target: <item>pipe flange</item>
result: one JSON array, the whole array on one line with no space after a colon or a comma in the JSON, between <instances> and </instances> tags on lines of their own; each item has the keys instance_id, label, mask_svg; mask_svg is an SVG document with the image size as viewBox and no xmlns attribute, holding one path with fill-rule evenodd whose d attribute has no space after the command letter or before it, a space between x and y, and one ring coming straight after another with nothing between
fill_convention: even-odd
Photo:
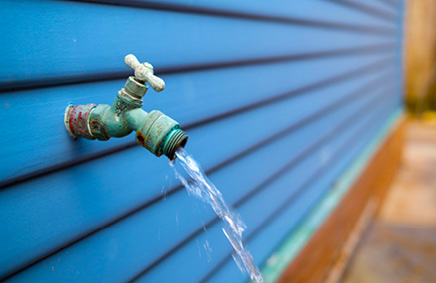
<instances>
[{"instance_id":1,"label":"pipe flange","mask_svg":"<svg viewBox=\"0 0 436 283\"><path fill-rule=\"evenodd\" d=\"M69 133L75 138L84 138L93 140L96 138L92 134L88 124L91 111L96 107L96 104L87 104L85 105L79 105L74 107L70 104L66 109L64 119L65 126Z\"/></svg>"}]
</instances>

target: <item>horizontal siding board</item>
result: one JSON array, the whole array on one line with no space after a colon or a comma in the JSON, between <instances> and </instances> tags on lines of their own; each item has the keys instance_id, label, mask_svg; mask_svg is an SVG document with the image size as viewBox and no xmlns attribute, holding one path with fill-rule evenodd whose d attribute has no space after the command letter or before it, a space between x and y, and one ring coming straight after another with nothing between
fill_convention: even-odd
<instances>
[{"instance_id":1,"label":"horizontal siding board","mask_svg":"<svg viewBox=\"0 0 436 283\"><path fill-rule=\"evenodd\" d=\"M395 0L371 0L367 1L363 0L351 0L354 2L364 4L368 4L376 8L378 8L384 11L396 13L398 12L397 6L393 5L393 2L395 2Z\"/></svg>"},{"instance_id":2,"label":"horizontal siding board","mask_svg":"<svg viewBox=\"0 0 436 283\"><path fill-rule=\"evenodd\" d=\"M2 242L1 250L5 251L5 256L0 259L3 267L3 276L12 272L96 229L161 195L162 186L168 187L172 175L165 160L154 158L140 148L132 148L121 153L114 154L65 170L49 175L0 191L0 214L4 223L9 223L7 229L0 231ZM381 75L377 73L367 75L353 81L345 82L308 94L283 101L246 112L193 129L190 133L191 137L189 148L200 160L207 170L276 133L292 124L312 115L345 96L354 90L374 84L374 79ZM24 226L32 232L15 236ZM299 110L310 104L310 110L304 114ZM117 175L107 175L108 170L117 170ZM220 140L231 140L234 142L222 144ZM209 151L216 141L215 151L211 151ZM158 202L165 207L168 203ZM144 176L154 176L144 180ZM188 229L188 225L183 225L183 229ZM319 99L328 96L329 100ZM241 133L240 128L248 129ZM267 120L272 124L264 124ZM247 127L255 127L251 131Z\"/></svg>"},{"instance_id":3,"label":"horizontal siding board","mask_svg":"<svg viewBox=\"0 0 436 283\"><path fill-rule=\"evenodd\" d=\"M249 235L247 244L250 248L258 264L263 264L267 260L282 241L304 221L306 216L323 195L326 188L331 188L338 176L350 163L359 152L359 150L369 142L375 130L379 128L382 123L378 122L367 126L365 131L365 135L359 135L353 150L338 155L338 163L334 166L329 174L320 174L320 178L316 178L316 184L308 187L303 195L295 202L308 204L305 211L301 211L301 206L296 205L288 206L278 215L273 219L269 219L259 231L253 235ZM247 276L238 270L230 256L227 256L227 258L218 271L207 278L207 282L226 282L230 277L232 282L243 282L247 280ZM379 115L385 118L392 112L390 110ZM302 215L298 219L296 215Z\"/></svg>"},{"instance_id":4,"label":"horizontal siding board","mask_svg":"<svg viewBox=\"0 0 436 283\"><path fill-rule=\"evenodd\" d=\"M378 0L371 0L367 1L363 0L323 0L333 3L337 3L338 5L342 5L350 8L367 14L378 18L392 21L396 20L398 16L398 12L390 7L388 7L382 3Z\"/></svg>"},{"instance_id":5,"label":"horizontal siding board","mask_svg":"<svg viewBox=\"0 0 436 283\"><path fill-rule=\"evenodd\" d=\"M329 3L322 0L289 1L283 0L275 1L274 5L272 5L260 0L243 0L239 1L225 0L196 1L158 0L132 0L127 2L118 0L98 0L93 2L140 7L145 7L159 9L166 9L200 13L223 15L237 17L250 17L273 21L291 21L295 20L310 21L316 22L321 24L330 23L346 25L357 25L370 28L384 26L394 26L393 22L389 25L384 19L375 18L355 10L351 10L346 7Z\"/></svg>"},{"instance_id":6,"label":"horizontal siding board","mask_svg":"<svg viewBox=\"0 0 436 283\"><path fill-rule=\"evenodd\" d=\"M397 0L379 0L384 3L384 4L389 6L397 11L398 11L399 5L398 7L399 3Z\"/></svg>"},{"instance_id":7,"label":"horizontal siding board","mask_svg":"<svg viewBox=\"0 0 436 283\"><path fill-rule=\"evenodd\" d=\"M160 95L151 92L144 97L144 110L159 109L180 122L183 128L191 128L194 124L241 110L250 106L280 98L317 84L321 87L320 82L331 80L335 82L334 78L347 75L361 76L374 71L385 65L394 65L395 59L391 52L379 52L372 54L361 54L296 61L290 61L258 65L174 74L164 76L168 88ZM0 105L4 105L3 111L0 111L0 119L8 119L8 123L0 124L0 129L9 135L0 137L0 157L3 161L0 165L0 183L6 184L31 174L36 174L45 169L67 164L125 146L135 144L133 136L120 139L114 138L107 142L80 140L73 141L68 135L62 122L65 107L69 104L102 103L111 104L117 92L126 82L122 80L88 83L11 92L0 94Z\"/></svg>"},{"instance_id":8,"label":"horizontal siding board","mask_svg":"<svg viewBox=\"0 0 436 283\"><path fill-rule=\"evenodd\" d=\"M126 76L128 68L124 66L123 59L126 53L133 53L143 60L149 61L157 67L157 71L194 66L263 58L286 56L299 53L318 52L340 48L351 48L365 45L386 43L395 38L395 32L391 36L372 34L366 34L279 23L222 17L214 17L201 15L79 2L37 1L0 1L0 9L3 14L1 21L1 47L0 90L38 84L61 83L75 77L80 81L94 76L98 78Z\"/></svg>"},{"instance_id":9,"label":"horizontal siding board","mask_svg":"<svg viewBox=\"0 0 436 283\"><path fill-rule=\"evenodd\" d=\"M151 228L150 225L155 225L158 218L165 227L170 226L167 220L175 218L174 212L183 212L180 207L175 207L173 211L173 205L183 203L183 198L189 201L186 194L178 194L177 196L185 197L164 207L172 211L170 213L160 212L156 214L150 212L144 211L118 224L112 228L105 229L82 242L80 242L44 261L21 273L17 277L12 279L22 280L30 277L25 276L39 276L44 275L44 278L56 280L56 276L62 275L63 270L67 272L64 275L77 271L77 264L73 264L76 260L80 260L80 269L79 280L90 280L94 276L109 276L105 279L120 280L125 280L118 276L124 276L127 272L123 268L134 268L131 264L133 260L128 254L120 255L128 249L135 254L138 252L139 245L145 245L143 252L147 252L155 246L148 237L151 229L155 231L155 238L160 236L156 235L160 232ZM115 272L108 275L108 271L95 273L86 271L87 267L100 271L104 268L108 268L112 264L117 267L110 269ZM97 266L93 266L92 262L98 263L100 255L106 259L105 263ZM122 263L122 257L129 258L129 262ZM102 235L110 240L103 240L97 236ZM90 250L89 247L99 248L100 253L95 250ZM59 272L52 272L51 265ZM88 251L90 252L90 257L83 255ZM231 192L223 192L227 197ZM108 253L115 252L111 258ZM125 236L118 238L119 233ZM153 223L143 223L143 221L149 221ZM180 225L178 229L182 229L184 225ZM162 232L161 235L159 241L162 241ZM167 200L171 198L177 195L172 195ZM183 218L179 216L179 221ZM139 261L143 264L143 259ZM89 259L90 262L84 263ZM278 158L273 156L274 159Z\"/></svg>"},{"instance_id":10,"label":"horizontal siding board","mask_svg":"<svg viewBox=\"0 0 436 283\"><path fill-rule=\"evenodd\" d=\"M393 2L390 0L334 0L332 1L345 2L354 3L358 5L363 5L368 7L369 8L377 9L386 13L388 13L392 15L394 14L398 14L398 10L396 8L398 7L394 7L391 5L386 5L387 2Z\"/></svg>"}]
</instances>

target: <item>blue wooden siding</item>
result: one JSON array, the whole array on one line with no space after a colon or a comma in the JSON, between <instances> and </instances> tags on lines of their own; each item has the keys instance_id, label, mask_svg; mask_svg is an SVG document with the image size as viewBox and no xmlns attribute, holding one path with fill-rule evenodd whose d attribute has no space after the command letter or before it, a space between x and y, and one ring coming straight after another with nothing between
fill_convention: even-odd
<instances>
[{"instance_id":1,"label":"blue wooden siding","mask_svg":"<svg viewBox=\"0 0 436 283\"><path fill-rule=\"evenodd\" d=\"M144 102L144 110L158 109L179 121L190 137L187 149L200 161L227 201L235 207L248 225L245 238L258 264L262 265L280 243L295 228L373 136L382 123L401 105L402 2L393 0L313 0L266 2L258 0L243 1L219 0L210 1L139 0L133 1L6 1L0 2L0 113L2 133L0 155L0 279L18 282L38 281L121 282L132 280L151 282L241 282L247 279L237 268L231 257L231 247L221 232L220 225L213 212L186 194L174 177L165 158L156 158L135 144L133 136L103 142L69 139L63 124L63 112L68 104L111 103L130 72L123 64L124 55L131 53L154 64L157 73L165 79L168 88L161 94L148 92ZM202 247L207 240L213 251L209 258Z\"/></svg>"}]
</instances>

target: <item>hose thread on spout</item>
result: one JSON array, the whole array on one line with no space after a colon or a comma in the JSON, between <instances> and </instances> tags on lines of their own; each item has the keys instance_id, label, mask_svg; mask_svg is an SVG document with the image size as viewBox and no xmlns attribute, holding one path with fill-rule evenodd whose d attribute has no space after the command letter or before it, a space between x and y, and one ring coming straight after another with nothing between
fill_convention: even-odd
<instances>
[{"instance_id":1,"label":"hose thread on spout","mask_svg":"<svg viewBox=\"0 0 436 283\"><path fill-rule=\"evenodd\" d=\"M170 132L170 133L166 139L162 148L163 154L164 154L171 160L175 159L175 154L177 150L180 146L184 147L186 144L188 139L188 135L183 131L179 129L174 129L174 130Z\"/></svg>"}]
</instances>

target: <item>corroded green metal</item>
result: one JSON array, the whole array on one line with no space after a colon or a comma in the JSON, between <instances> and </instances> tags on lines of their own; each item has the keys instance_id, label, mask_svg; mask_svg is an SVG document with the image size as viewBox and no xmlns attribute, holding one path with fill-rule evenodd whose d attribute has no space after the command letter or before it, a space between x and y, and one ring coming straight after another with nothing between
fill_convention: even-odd
<instances>
[{"instance_id":1,"label":"corroded green metal","mask_svg":"<svg viewBox=\"0 0 436 283\"><path fill-rule=\"evenodd\" d=\"M142 96L135 95L138 93L145 93L147 89L146 86L136 81L134 77L129 77L124 88L119 91L114 102L111 106L104 104L97 105L90 113L89 123L92 135L99 140L107 140L112 137L122 137L128 135L135 129L131 128L127 121L127 114L130 110L137 109L142 107ZM130 92L129 90L132 90L136 92ZM144 113L145 116L147 114L141 109Z\"/></svg>"},{"instance_id":2,"label":"corroded green metal","mask_svg":"<svg viewBox=\"0 0 436 283\"><path fill-rule=\"evenodd\" d=\"M148 90L148 86L143 83L149 82L153 89L160 91L164 89L165 85L163 80L154 76L152 64L146 63L140 64L134 55L128 55L125 59L126 65L135 69L135 77L131 76L127 80L124 88L119 91L112 106L105 104L96 105L90 104L67 107L65 115L65 124L67 129L73 137L78 138L97 139L103 141L109 140L112 137L122 137L128 135L133 131L137 131L136 139L139 144L144 147L157 156L165 155L171 159L175 159L175 151L181 146L185 146L188 138L187 134L181 130L179 124L174 120L159 111L153 111L148 113L141 109L143 102L142 98Z\"/></svg>"}]
</instances>

